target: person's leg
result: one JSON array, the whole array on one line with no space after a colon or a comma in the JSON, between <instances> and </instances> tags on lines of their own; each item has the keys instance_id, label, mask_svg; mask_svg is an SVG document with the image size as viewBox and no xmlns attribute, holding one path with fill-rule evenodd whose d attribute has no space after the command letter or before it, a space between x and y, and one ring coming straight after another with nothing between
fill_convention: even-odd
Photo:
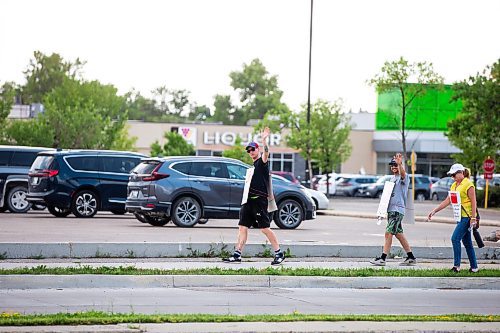
<instances>
[{"instance_id":1,"label":"person's leg","mask_svg":"<svg viewBox=\"0 0 500 333\"><path fill-rule=\"evenodd\" d=\"M267 238L271 244L272 247L274 251L276 251L280 250L280 248L279 243L275 234L270 228L264 228L260 230Z\"/></svg>"},{"instance_id":2,"label":"person's leg","mask_svg":"<svg viewBox=\"0 0 500 333\"><path fill-rule=\"evenodd\" d=\"M473 247L471 232L467 229L462 239L462 242L466 250L467 255L470 263L470 268L474 270L476 270L478 267L477 261L474 248ZM466 222L468 225L469 223L468 218Z\"/></svg>"},{"instance_id":3,"label":"person's leg","mask_svg":"<svg viewBox=\"0 0 500 333\"><path fill-rule=\"evenodd\" d=\"M390 251L392 244L393 234L386 232L385 234L385 238L383 250L383 253L386 257L390 252Z\"/></svg>"},{"instance_id":4,"label":"person's leg","mask_svg":"<svg viewBox=\"0 0 500 333\"><path fill-rule=\"evenodd\" d=\"M248 227L239 225L239 229L237 242L236 249L236 250L240 251L240 254L242 252L245 245L247 241L248 235Z\"/></svg>"},{"instance_id":5,"label":"person's leg","mask_svg":"<svg viewBox=\"0 0 500 333\"><path fill-rule=\"evenodd\" d=\"M454 267L458 269L460 268L461 260L461 241L467 231L467 227L468 221L467 223L463 223L464 219L461 220L461 221L457 223L451 238L452 246L453 246L454 262Z\"/></svg>"},{"instance_id":6,"label":"person's leg","mask_svg":"<svg viewBox=\"0 0 500 333\"><path fill-rule=\"evenodd\" d=\"M399 233L394 236L398 239L398 240L405 251L407 253L411 252L411 249L409 244L404 234L405 233Z\"/></svg>"}]
</instances>

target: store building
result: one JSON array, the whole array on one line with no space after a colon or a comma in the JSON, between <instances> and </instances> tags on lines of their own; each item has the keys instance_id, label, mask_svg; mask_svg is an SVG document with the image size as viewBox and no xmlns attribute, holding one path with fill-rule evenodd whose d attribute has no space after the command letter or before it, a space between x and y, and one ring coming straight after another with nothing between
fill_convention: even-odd
<instances>
[{"instance_id":1,"label":"store building","mask_svg":"<svg viewBox=\"0 0 500 333\"><path fill-rule=\"evenodd\" d=\"M425 95L415 100L407 111L407 132L406 143L408 155L413 150L417 155L417 173L433 176L442 177L454 162L450 155L461 151L450 143L444 133L447 129L447 122L456 117L462 106L461 102L451 102L452 93L451 86L446 86L442 89L429 88ZM352 148L351 156L336 171L342 173L390 174L388 163L396 152L402 152L401 134L400 130L401 112L399 105L400 99L397 91L378 94L377 113L363 112L350 114L352 129L349 137ZM253 140L260 142L259 135L253 133L253 126L229 126L217 124L192 124L146 123L138 121L129 121L129 134L138 138L136 146L141 153L149 154L151 144L157 140L162 144L164 143L164 132L175 131L181 134L186 140L194 145L197 156L221 156L223 151L233 146L237 136L241 136L243 144ZM275 171L288 171L305 180L306 163L298 151L285 145L288 132L285 128L281 133L273 133L270 138L271 168Z\"/></svg>"}]
</instances>

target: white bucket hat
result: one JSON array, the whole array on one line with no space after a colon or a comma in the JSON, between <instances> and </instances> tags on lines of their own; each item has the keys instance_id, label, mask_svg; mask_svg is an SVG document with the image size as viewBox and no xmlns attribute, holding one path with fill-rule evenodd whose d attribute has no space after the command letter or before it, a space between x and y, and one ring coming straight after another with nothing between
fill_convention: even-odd
<instances>
[{"instance_id":1,"label":"white bucket hat","mask_svg":"<svg viewBox=\"0 0 500 333\"><path fill-rule=\"evenodd\" d=\"M458 163L454 164L453 164L450 169L447 173L449 175L455 174L458 171L465 171L465 167L461 164Z\"/></svg>"}]
</instances>

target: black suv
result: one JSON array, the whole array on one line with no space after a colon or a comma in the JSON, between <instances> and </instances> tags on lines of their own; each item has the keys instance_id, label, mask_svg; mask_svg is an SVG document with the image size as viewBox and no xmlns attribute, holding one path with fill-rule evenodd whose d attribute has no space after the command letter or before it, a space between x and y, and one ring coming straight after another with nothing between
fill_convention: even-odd
<instances>
[{"instance_id":1,"label":"black suv","mask_svg":"<svg viewBox=\"0 0 500 333\"><path fill-rule=\"evenodd\" d=\"M39 152L44 151L49 151L50 148L15 146L0 146L0 212L8 210L14 213L25 213L33 206L26 199L26 194L28 191L28 173L29 169Z\"/></svg>"},{"instance_id":2,"label":"black suv","mask_svg":"<svg viewBox=\"0 0 500 333\"><path fill-rule=\"evenodd\" d=\"M189 157L148 158L144 160L131 172L126 203L126 210L132 212L142 222L157 226L166 225L170 220L179 227L192 227L198 223L204 223L209 218L218 218L225 219L238 218L242 199L246 172L249 166L235 159L216 157L196 157ZM285 181L273 179L273 190L278 210L274 215L274 221L278 227L286 229L293 229L298 227L303 220L314 219L316 215L314 202L303 186Z\"/></svg>"},{"instance_id":3,"label":"black suv","mask_svg":"<svg viewBox=\"0 0 500 333\"><path fill-rule=\"evenodd\" d=\"M43 152L39 154L33 163L29 173L29 190L27 196L27 200L34 203L42 203L46 204L50 213L57 217L65 217L72 213L77 217L93 217L99 210L112 212L116 214L124 214L129 172L146 156L138 153L100 150L61 150L50 152Z\"/></svg>"}]
</instances>

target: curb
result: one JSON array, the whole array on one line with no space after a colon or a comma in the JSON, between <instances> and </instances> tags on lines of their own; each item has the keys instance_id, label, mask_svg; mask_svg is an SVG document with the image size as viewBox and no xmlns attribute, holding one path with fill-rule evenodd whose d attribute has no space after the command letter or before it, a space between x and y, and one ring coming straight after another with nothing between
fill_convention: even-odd
<instances>
[{"instance_id":1,"label":"curb","mask_svg":"<svg viewBox=\"0 0 500 333\"><path fill-rule=\"evenodd\" d=\"M339 277L293 276L241 275L105 275L84 274L80 275L6 275L0 276L0 290L11 289L22 289L26 290L39 289L84 288L206 288L225 288L229 287L262 288L326 288L349 289L391 289L396 288L425 289L500 290L500 279L484 277L479 278L467 277L453 279L452 285L449 277Z\"/></svg>"},{"instance_id":2,"label":"curb","mask_svg":"<svg viewBox=\"0 0 500 333\"><path fill-rule=\"evenodd\" d=\"M0 253L3 259L33 259L56 258L150 258L173 257L221 257L230 250L227 244L219 243L74 243L68 242L66 243L0 243ZM360 246L317 244L292 244L282 244L283 250L288 251L295 257L327 257L350 258L371 258L381 250L381 246ZM453 259L453 248L448 247L413 247L413 251L419 258L428 259ZM486 259L495 259L500 258L500 247L485 247L481 249L475 249L477 258L481 260ZM266 250L270 251L270 246L263 244L248 244L245 248L245 255L252 257L263 257ZM401 247L393 246L392 254L402 257L405 253ZM466 257L466 250L462 247L462 257Z\"/></svg>"},{"instance_id":3,"label":"curb","mask_svg":"<svg viewBox=\"0 0 500 333\"><path fill-rule=\"evenodd\" d=\"M345 211L325 210L316 211L317 215L336 216L341 216L359 218L364 218L376 220L378 215L370 213L361 213ZM456 222L451 218L433 217L431 223L439 223L456 224ZM498 221L480 219L480 226L489 226L500 227L500 222ZM415 216L415 222L428 222L427 216Z\"/></svg>"}]
</instances>

